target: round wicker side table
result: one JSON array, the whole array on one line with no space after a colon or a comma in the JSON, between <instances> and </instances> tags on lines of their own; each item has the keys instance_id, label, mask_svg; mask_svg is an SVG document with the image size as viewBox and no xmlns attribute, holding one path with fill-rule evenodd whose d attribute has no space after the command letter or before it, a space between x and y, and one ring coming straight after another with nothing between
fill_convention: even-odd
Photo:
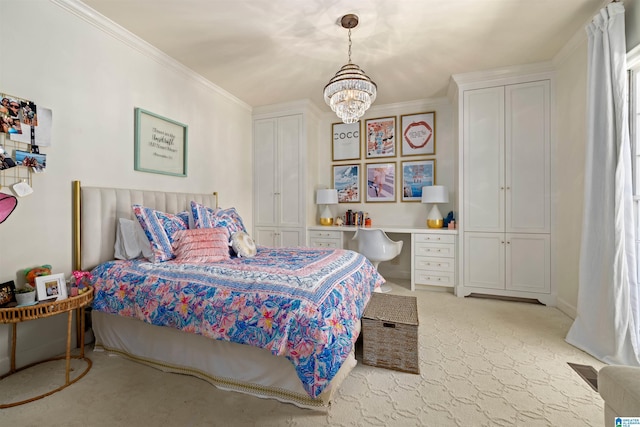
<instances>
[{"instance_id":1,"label":"round wicker side table","mask_svg":"<svg viewBox=\"0 0 640 427\"><path fill-rule=\"evenodd\" d=\"M43 363L58 360L66 359L65 384L55 389L31 398L15 402L0 405L0 409L16 406L34 401L50 395L65 388L81 379L91 369L92 361L84 353L84 331L85 307L93 301L93 288L89 287L89 290L80 295L57 301L43 301L31 306L0 308L0 324L12 324L12 337L11 366L9 372L0 376L1 380L15 373ZM15 359L17 336L17 323L53 316L67 312L67 336L66 355L47 359L27 365L18 369L15 366ZM80 323L79 355L71 355L71 338L73 311L77 311L77 318ZM87 362L87 368L71 381L69 377L71 359L79 359Z\"/></svg>"}]
</instances>

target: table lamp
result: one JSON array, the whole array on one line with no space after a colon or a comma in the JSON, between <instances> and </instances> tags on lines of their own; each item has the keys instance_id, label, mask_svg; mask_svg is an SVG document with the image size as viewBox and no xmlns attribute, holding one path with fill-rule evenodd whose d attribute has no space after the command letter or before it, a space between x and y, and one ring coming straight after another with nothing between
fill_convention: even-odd
<instances>
[{"instance_id":1,"label":"table lamp","mask_svg":"<svg viewBox=\"0 0 640 427\"><path fill-rule=\"evenodd\" d=\"M320 224L327 226L333 225L333 217L329 205L338 203L338 194L336 189L318 189L316 196L316 204L321 206L320 220Z\"/></svg>"},{"instance_id":2,"label":"table lamp","mask_svg":"<svg viewBox=\"0 0 640 427\"><path fill-rule=\"evenodd\" d=\"M448 203L449 201L448 192L445 186L437 185L429 186L422 187L422 196L421 203L431 203L433 205L427 217L427 228L443 228L443 217L438 208L438 203Z\"/></svg>"}]
</instances>

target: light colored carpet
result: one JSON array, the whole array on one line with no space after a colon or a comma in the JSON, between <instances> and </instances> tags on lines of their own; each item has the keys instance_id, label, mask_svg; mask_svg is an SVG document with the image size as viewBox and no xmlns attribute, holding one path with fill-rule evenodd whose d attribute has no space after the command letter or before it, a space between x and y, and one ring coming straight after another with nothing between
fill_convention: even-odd
<instances>
[{"instance_id":1,"label":"light colored carpet","mask_svg":"<svg viewBox=\"0 0 640 427\"><path fill-rule=\"evenodd\" d=\"M0 426L131 426L152 425L177 426L508 426L601 426L603 421L603 401L566 363L590 364L599 370L603 364L566 343L564 339L572 320L556 309L525 303L469 298L457 298L448 293L419 291L414 293L394 285L394 293L418 296L419 322L420 376L359 364L345 380L329 412L324 413L301 409L291 405L220 390L201 380L186 376L165 373L125 359L88 351L94 365L86 376L64 390L40 400L18 407L0 410ZM31 371L23 382L0 382L0 395L18 393L21 386L35 387L37 382L51 379L51 368L43 368L42 373Z\"/></svg>"}]
</instances>

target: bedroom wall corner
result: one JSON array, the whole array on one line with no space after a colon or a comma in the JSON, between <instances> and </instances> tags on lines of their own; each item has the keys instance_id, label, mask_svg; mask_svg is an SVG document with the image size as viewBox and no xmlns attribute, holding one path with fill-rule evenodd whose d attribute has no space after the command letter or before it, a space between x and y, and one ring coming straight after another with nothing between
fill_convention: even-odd
<instances>
[{"instance_id":1,"label":"bedroom wall corner","mask_svg":"<svg viewBox=\"0 0 640 427\"><path fill-rule=\"evenodd\" d=\"M575 316L578 293L578 272L582 231L582 217L584 189L586 130L586 85L587 63L587 44L586 35L582 29L554 61L557 71L557 120L557 140L555 158L555 192L552 203L555 207L555 247L553 252L557 256L556 269L557 307L571 317Z\"/></svg>"},{"instance_id":2,"label":"bedroom wall corner","mask_svg":"<svg viewBox=\"0 0 640 427\"><path fill-rule=\"evenodd\" d=\"M0 38L5 46L15 46L19 55L0 62L0 92L31 100L53 111L52 146L40 149L47 155L47 172L33 176L33 194L19 199L17 209L0 227L3 238L0 247L0 283L12 279L22 286L24 268L51 263L54 273L70 274L72 267L71 181L80 180L83 185L198 193L219 192L222 207L236 206L248 227L252 227L252 181L251 108L245 104L120 28L109 28L110 23L100 17L71 10L75 2L59 0L1 0L0 15L7 18L0 27ZM140 107L157 114L188 125L187 177L178 177L134 171L134 107ZM19 325L18 357L21 365L28 360L45 358L62 352L56 343L65 332L63 315ZM0 324L0 370L4 365L10 350L10 326ZM12 192L7 187L1 192Z\"/></svg>"}]
</instances>

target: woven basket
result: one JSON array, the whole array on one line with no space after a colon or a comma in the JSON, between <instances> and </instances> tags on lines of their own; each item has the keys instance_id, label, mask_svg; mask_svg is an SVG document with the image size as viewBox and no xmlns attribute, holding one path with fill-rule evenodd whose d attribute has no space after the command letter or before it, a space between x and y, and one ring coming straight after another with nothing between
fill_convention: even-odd
<instances>
[{"instance_id":1,"label":"woven basket","mask_svg":"<svg viewBox=\"0 0 640 427\"><path fill-rule=\"evenodd\" d=\"M418 327L417 298L411 297L374 293L371 298L365 310L362 320L363 350L363 364L419 374Z\"/></svg>"}]
</instances>

